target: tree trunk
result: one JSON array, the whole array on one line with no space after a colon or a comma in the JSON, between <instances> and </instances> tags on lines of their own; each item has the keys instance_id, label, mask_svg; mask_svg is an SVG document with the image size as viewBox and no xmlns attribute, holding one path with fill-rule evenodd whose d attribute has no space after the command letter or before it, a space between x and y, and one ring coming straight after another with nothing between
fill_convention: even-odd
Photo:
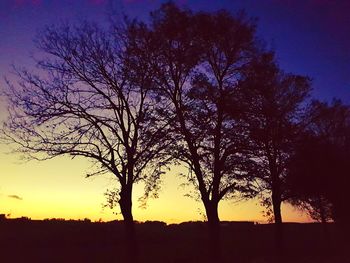
<instances>
[{"instance_id":1,"label":"tree trunk","mask_svg":"<svg viewBox=\"0 0 350 263\"><path fill-rule=\"evenodd\" d=\"M322 198L318 198L317 201L318 210L323 232L324 240L325 247L326 247L330 248L332 245L330 241L330 234L328 230L327 219L326 213L326 209L323 201Z\"/></svg>"},{"instance_id":2,"label":"tree trunk","mask_svg":"<svg viewBox=\"0 0 350 263\"><path fill-rule=\"evenodd\" d=\"M124 221L125 222L131 224L129 223L133 223L132 208L132 206L131 193L124 193L123 195L121 194L120 200L119 202L121 211Z\"/></svg>"},{"instance_id":3,"label":"tree trunk","mask_svg":"<svg viewBox=\"0 0 350 263\"><path fill-rule=\"evenodd\" d=\"M208 244L209 258L209 262L221 262L221 239L220 222L218 214L218 202L211 200L208 201L204 203L206 211L207 220L208 228L208 236L209 240Z\"/></svg>"},{"instance_id":4,"label":"tree trunk","mask_svg":"<svg viewBox=\"0 0 350 263\"><path fill-rule=\"evenodd\" d=\"M272 201L274 216L274 220L275 224L280 224L282 223L281 208L281 197L279 193L280 192L276 190L275 192L273 189L272 197Z\"/></svg>"},{"instance_id":5,"label":"tree trunk","mask_svg":"<svg viewBox=\"0 0 350 263\"><path fill-rule=\"evenodd\" d=\"M274 215L275 229L274 228L275 236L275 262L282 262L283 258L284 246L283 229L281 211L281 197L279 189L273 189L272 196L272 202Z\"/></svg>"},{"instance_id":6,"label":"tree trunk","mask_svg":"<svg viewBox=\"0 0 350 263\"><path fill-rule=\"evenodd\" d=\"M138 245L136 237L135 229L135 225L132 214L132 191L131 187L126 189L121 190L119 203L121 211L124 221L125 240L126 252L127 252L126 257L127 262L134 263L138 262Z\"/></svg>"}]
</instances>

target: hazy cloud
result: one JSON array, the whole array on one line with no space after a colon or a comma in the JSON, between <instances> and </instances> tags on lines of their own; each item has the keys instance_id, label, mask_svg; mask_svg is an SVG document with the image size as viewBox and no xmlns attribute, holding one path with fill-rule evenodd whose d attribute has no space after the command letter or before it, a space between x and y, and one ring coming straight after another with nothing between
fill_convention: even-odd
<instances>
[{"instance_id":1,"label":"hazy cloud","mask_svg":"<svg viewBox=\"0 0 350 263\"><path fill-rule=\"evenodd\" d=\"M17 195L8 195L8 197L14 199L19 200L23 200L23 198Z\"/></svg>"}]
</instances>

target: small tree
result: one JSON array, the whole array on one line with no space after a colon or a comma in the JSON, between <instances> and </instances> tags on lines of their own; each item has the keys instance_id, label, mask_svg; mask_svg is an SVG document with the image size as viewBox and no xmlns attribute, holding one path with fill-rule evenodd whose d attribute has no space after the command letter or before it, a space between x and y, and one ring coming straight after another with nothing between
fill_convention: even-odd
<instances>
[{"instance_id":1,"label":"small tree","mask_svg":"<svg viewBox=\"0 0 350 263\"><path fill-rule=\"evenodd\" d=\"M130 236L133 237L132 190L135 183L146 182L146 190L151 191L162 173L162 167L166 165L165 150L171 142L166 131L167 123L156 116L156 102L151 92L154 84L152 73L143 61L135 61L126 48L127 44L133 40L132 31L122 30L106 31L96 25L85 23L76 27L65 25L57 27L47 27L36 40L38 49L44 53L37 62L38 74L31 73L25 69L16 69L16 74L19 79L17 84L8 83L7 96L10 107L10 115L2 131L7 140L15 143L19 151L34 158L47 159L62 155L79 156L86 157L95 164L95 170L88 172L87 177L112 172L119 184L119 206Z\"/></svg>"},{"instance_id":2,"label":"small tree","mask_svg":"<svg viewBox=\"0 0 350 263\"><path fill-rule=\"evenodd\" d=\"M332 209L331 204L324 195L324 180L321 179L320 168L322 169L320 163L322 163L320 158L326 158L324 145L322 146L319 141L307 134L297 143L295 151L288 164L288 171L286 183L289 197L288 202L307 212L310 216L313 219L324 223L332 219ZM328 160L322 160L328 162Z\"/></svg>"},{"instance_id":3,"label":"small tree","mask_svg":"<svg viewBox=\"0 0 350 263\"><path fill-rule=\"evenodd\" d=\"M292 204L296 205L307 211L313 219L323 222L326 222L332 219L337 222L347 222L350 213L346 207L348 197L344 194L347 190L348 172L350 168L349 164L350 144L350 115L349 107L343 104L338 100L334 100L331 105L317 101L314 101L310 107L309 116L310 121L303 137L298 144L289 165L289 171L287 179Z\"/></svg>"}]
</instances>

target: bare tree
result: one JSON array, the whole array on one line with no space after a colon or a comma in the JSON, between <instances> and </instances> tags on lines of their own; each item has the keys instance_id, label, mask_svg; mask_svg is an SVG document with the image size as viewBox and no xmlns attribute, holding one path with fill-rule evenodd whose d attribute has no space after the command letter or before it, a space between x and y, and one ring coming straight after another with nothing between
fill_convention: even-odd
<instances>
[{"instance_id":1,"label":"bare tree","mask_svg":"<svg viewBox=\"0 0 350 263\"><path fill-rule=\"evenodd\" d=\"M112 33L94 24L85 23L76 27L67 25L45 28L36 40L41 58L37 60L38 74L32 73L25 69L15 69L19 81L15 84L8 82L7 97L10 107L10 115L2 131L6 139L16 144L22 153L38 159L47 159L62 155L79 156L89 158L95 165L95 169L87 174L88 177L112 172L119 184L119 204L124 221L133 237L132 192L134 184L140 182L146 182L146 194L153 190L167 162L165 151L171 141L166 131L167 123L156 115L155 107L157 103L151 91L154 84L152 74L146 64L135 60L125 47L134 39L131 31L113 29Z\"/></svg>"}]
</instances>

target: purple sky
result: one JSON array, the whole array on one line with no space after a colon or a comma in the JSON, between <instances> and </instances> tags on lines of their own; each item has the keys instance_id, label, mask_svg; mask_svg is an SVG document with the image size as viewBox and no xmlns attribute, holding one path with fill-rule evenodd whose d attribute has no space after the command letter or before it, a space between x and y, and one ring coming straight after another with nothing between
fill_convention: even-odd
<instances>
[{"instance_id":1,"label":"purple sky","mask_svg":"<svg viewBox=\"0 0 350 263\"><path fill-rule=\"evenodd\" d=\"M177 0L178 4L187 6L194 10L202 10L211 11L224 8L234 12L240 9L244 8L249 16L259 17L258 34L271 46L275 48L281 67L286 71L310 76L313 80L314 96L322 99L341 98L346 102L350 104L350 1L346 0L248 0L241 1L229 0L215 1L211 0ZM77 21L86 19L101 22L107 22L107 14L113 10L143 19L147 17L148 12L158 7L162 1L158 0L0 0L0 73L2 77L8 74L11 62L17 65L31 65L29 56L34 49L33 41L36 31L46 25L55 24L61 21ZM5 83L0 80L0 88Z\"/></svg>"}]
</instances>

